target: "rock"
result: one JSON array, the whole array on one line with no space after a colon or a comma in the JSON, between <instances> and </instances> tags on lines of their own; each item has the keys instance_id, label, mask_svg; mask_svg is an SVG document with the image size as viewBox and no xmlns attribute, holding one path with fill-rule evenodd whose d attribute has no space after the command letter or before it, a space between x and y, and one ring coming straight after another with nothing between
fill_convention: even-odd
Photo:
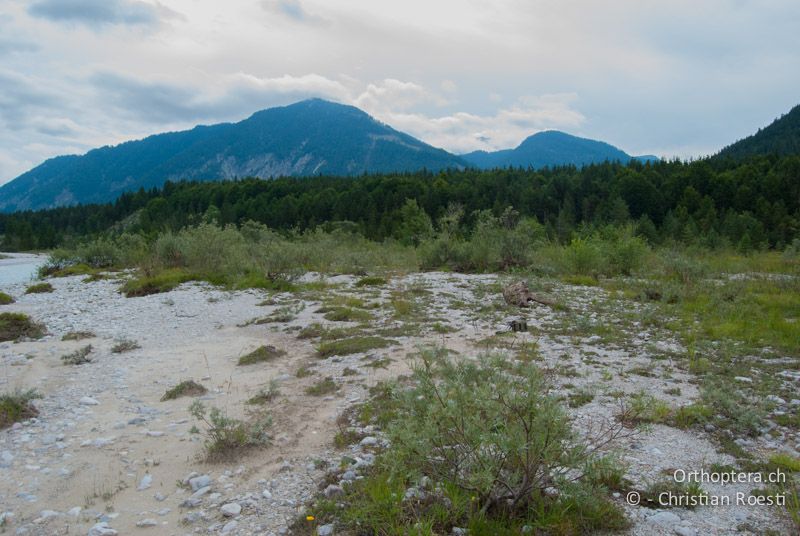
<instances>
[{"instance_id":1,"label":"rock","mask_svg":"<svg viewBox=\"0 0 800 536\"><path fill-rule=\"evenodd\" d=\"M459 527L452 527L451 534L454 536L466 536L468 533L468 529Z\"/></svg>"},{"instance_id":2,"label":"rock","mask_svg":"<svg viewBox=\"0 0 800 536\"><path fill-rule=\"evenodd\" d=\"M353 471L351 470L347 470L342 476L342 480L345 481L349 482L353 481L357 478L357 474Z\"/></svg>"},{"instance_id":3,"label":"rock","mask_svg":"<svg viewBox=\"0 0 800 536\"><path fill-rule=\"evenodd\" d=\"M139 484L137 487L137 491L143 491L150 488L152 484L152 477L149 473L144 475Z\"/></svg>"},{"instance_id":4,"label":"rock","mask_svg":"<svg viewBox=\"0 0 800 536\"><path fill-rule=\"evenodd\" d=\"M697 536L697 531L691 527L681 526L674 527L674 531L677 536Z\"/></svg>"},{"instance_id":5,"label":"rock","mask_svg":"<svg viewBox=\"0 0 800 536\"><path fill-rule=\"evenodd\" d=\"M221 513L226 517L233 517L237 516L241 513L242 507L237 503L229 503L224 505L220 509Z\"/></svg>"},{"instance_id":6,"label":"rock","mask_svg":"<svg viewBox=\"0 0 800 536\"><path fill-rule=\"evenodd\" d=\"M109 526L107 522L101 522L96 524L91 528L89 530L87 536L117 536L118 532Z\"/></svg>"},{"instance_id":7,"label":"rock","mask_svg":"<svg viewBox=\"0 0 800 536\"><path fill-rule=\"evenodd\" d=\"M752 384L753 382L752 378L746 377L737 376L733 378L735 379L733 380L743 383L748 383Z\"/></svg>"},{"instance_id":8,"label":"rock","mask_svg":"<svg viewBox=\"0 0 800 536\"><path fill-rule=\"evenodd\" d=\"M188 498L186 499L180 503L180 507L185 508L194 508L202 504L202 499L198 498Z\"/></svg>"},{"instance_id":9,"label":"rock","mask_svg":"<svg viewBox=\"0 0 800 536\"><path fill-rule=\"evenodd\" d=\"M262 493L263 498L268 500L271 499L272 499L272 493L268 490L264 489Z\"/></svg>"},{"instance_id":10,"label":"rock","mask_svg":"<svg viewBox=\"0 0 800 536\"><path fill-rule=\"evenodd\" d=\"M201 488L194 492L191 497L192 498L194 499L199 498L206 494L211 490L211 486L208 486Z\"/></svg>"},{"instance_id":11,"label":"rock","mask_svg":"<svg viewBox=\"0 0 800 536\"><path fill-rule=\"evenodd\" d=\"M418 488L414 487L409 487L405 492L404 497L404 501L419 500L423 500L425 496L424 492Z\"/></svg>"},{"instance_id":12,"label":"rock","mask_svg":"<svg viewBox=\"0 0 800 536\"><path fill-rule=\"evenodd\" d=\"M77 518L79 517L82 510L82 508L80 507L73 507L66 512L67 515L71 517Z\"/></svg>"},{"instance_id":13,"label":"rock","mask_svg":"<svg viewBox=\"0 0 800 536\"><path fill-rule=\"evenodd\" d=\"M154 519L147 518L139 521L136 524L137 527L153 527L158 525L158 522Z\"/></svg>"},{"instance_id":14,"label":"rock","mask_svg":"<svg viewBox=\"0 0 800 536\"><path fill-rule=\"evenodd\" d=\"M195 491L199 490L201 488L206 487L211 485L212 481L211 477L208 475L201 475L196 477L190 478L188 482L192 490Z\"/></svg>"},{"instance_id":15,"label":"rock","mask_svg":"<svg viewBox=\"0 0 800 536\"><path fill-rule=\"evenodd\" d=\"M681 518L674 513L663 511L665 512L659 512L653 515L648 517L646 521L653 524L666 528L670 528L676 524L681 522Z\"/></svg>"},{"instance_id":16,"label":"rock","mask_svg":"<svg viewBox=\"0 0 800 536\"><path fill-rule=\"evenodd\" d=\"M326 486L324 493L325 497L330 499L336 497L344 495L345 493L344 489L340 486L333 484Z\"/></svg>"},{"instance_id":17,"label":"rock","mask_svg":"<svg viewBox=\"0 0 800 536\"><path fill-rule=\"evenodd\" d=\"M159 502L163 502L166 498L166 496L159 492L156 492L153 497L154 497L155 500Z\"/></svg>"},{"instance_id":18,"label":"rock","mask_svg":"<svg viewBox=\"0 0 800 536\"><path fill-rule=\"evenodd\" d=\"M237 521L233 520L224 525L221 531L222 534L226 534L234 530L238 524Z\"/></svg>"},{"instance_id":19,"label":"rock","mask_svg":"<svg viewBox=\"0 0 800 536\"><path fill-rule=\"evenodd\" d=\"M372 446L376 445L380 442L379 441L376 437L372 436L368 436L363 438L360 442L361 447L362 446Z\"/></svg>"},{"instance_id":20,"label":"rock","mask_svg":"<svg viewBox=\"0 0 800 536\"><path fill-rule=\"evenodd\" d=\"M91 397L85 396L87 397L82 397L79 402L80 405L89 406L94 406L99 405L99 401Z\"/></svg>"},{"instance_id":21,"label":"rock","mask_svg":"<svg viewBox=\"0 0 800 536\"><path fill-rule=\"evenodd\" d=\"M786 402L785 400L775 395L768 395L765 399L769 401L779 405L783 405L787 403Z\"/></svg>"},{"instance_id":22,"label":"rock","mask_svg":"<svg viewBox=\"0 0 800 536\"><path fill-rule=\"evenodd\" d=\"M333 536L334 532L334 525L332 524L325 524L327 525L322 525L317 528L317 535L320 536Z\"/></svg>"}]
</instances>

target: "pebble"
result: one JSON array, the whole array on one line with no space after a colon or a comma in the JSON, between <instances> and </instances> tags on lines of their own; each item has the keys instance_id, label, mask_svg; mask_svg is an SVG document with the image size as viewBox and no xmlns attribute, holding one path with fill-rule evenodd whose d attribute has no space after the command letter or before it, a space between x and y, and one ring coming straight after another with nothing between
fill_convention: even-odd
<instances>
[{"instance_id":1,"label":"pebble","mask_svg":"<svg viewBox=\"0 0 800 536\"><path fill-rule=\"evenodd\" d=\"M199 490L201 488L206 487L211 485L212 481L211 477L208 475L202 475L189 479L189 484L192 490L195 491Z\"/></svg>"},{"instance_id":2,"label":"pebble","mask_svg":"<svg viewBox=\"0 0 800 536\"><path fill-rule=\"evenodd\" d=\"M147 518L139 521L136 524L137 527L153 527L158 525L158 522L154 519Z\"/></svg>"},{"instance_id":3,"label":"pebble","mask_svg":"<svg viewBox=\"0 0 800 536\"><path fill-rule=\"evenodd\" d=\"M678 526L674 528L675 535L680 536L697 536L697 532L694 528L683 526Z\"/></svg>"},{"instance_id":4,"label":"pebble","mask_svg":"<svg viewBox=\"0 0 800 536\"><path fill-rule=\"evenodd\" d=\"M322 525L317 528L317 535L320 536L332 536L334 533L334 525L332 524L325 524L327 525Z\"/></svg>"},{"instance_id":5,"label":"pebble","mask_svg":"<svg viewBox=\"0 0 800 536\"><path fill-rule=\"evenodd\" d=\"M345 490L340 486L334 484L330 484L325 488L324 493L325 497L330 499L336 497L341 496L345 494Z\"/></svg>"},{"instance_id":6,"label":"pebble","mask_svg":"<svg viewBox=\"0 0 800 536\"><path fill-rule=\"evenodd\" d=\"M236 528L238 524L237 521L233 520L224 525L221 531L222 534L226 534L232 531Z\"/></svg>"},{"instance_id":7,"label":"pebble","mask_svg":"<svg viewBox=\"0 0 800 536\"><path fill-rule=\"evenodd\" d=\"M85 396L80 399L79 403L80 405L89 406L94 406L99 405L99 401L91 397Z\"/></svg>"},{"instance_id":8,"label":"pebble","mask_svg":"<svg viewBox=\"0 0 800 536\"><path fill-rule=\"evenodd\" d=\"M379 441L376 437L372 436L368 436L363 438L360 442L361 447L362 446L372 446L377 445Z\"/></svg>"},{"instance_id":9,"label":"pebble","mask_svg":"<svg viewBox=\"0 0 800 536\"><path fill-rule=\"evenodd\" d=\"M89 530L87 536L117 536L118 532L109 526L107 522L101 522L96 524L91 528Z\"/></svg>"},{"instance_id":10,"label":"pebble","mask_svg":"<svg viewBox=\"0 0 800 536\"><path fill-rule=\"evenodd\" d=\"M150 488L152 484L152 476L148 473L142 478L137 488L138 491L142 491L146 490Z\"/></svg>"},{"instance_id":11,"label":"pebble","mask_svg":"<svg viewBox=\"0 0 800 536\"><path fill-rule=\"evenodd\" d=\"M220 509L222 513L225 517L233 517L238 516L241 512L242 508L240 504L236 503L230 503L223 505Z\"/></svg>"}]
</instances>

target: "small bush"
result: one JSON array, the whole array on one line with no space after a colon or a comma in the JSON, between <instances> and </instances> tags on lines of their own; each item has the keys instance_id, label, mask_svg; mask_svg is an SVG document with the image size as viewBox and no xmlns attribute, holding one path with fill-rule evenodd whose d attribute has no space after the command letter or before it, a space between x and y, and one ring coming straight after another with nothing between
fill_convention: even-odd
<instances>
[{"instance_id":1,"label":"small bush","mask_svg":"<svg viewBox=\"0 0 800 536\"><path fill-rule=\"evenodd\" d=\"M0 342L7 341L17 341L24 338L37 339L42 337L45 332L44 326L31 320L27 315L20 313L0 313Z\"/></svg>"},{"instance_id":2,"label":"small bush","mask_svg":"<svg viewBox=\"0 0 800 536\"><path fill-rule=\"evenodd\" d=\"M39 411L32 405L32 401L43 397L33 389L25 391L17 391L13 393L4 394L0 395L0 430L10 426L17 422L37 416Z\"/></svg>"},{"instance_id":3,"label":"small bush","mask_svg":"<svg viewBox=\"0 0 800 536\"><path fill-rule=\"evenodd\" d=\"M355 284L356 287L375 286L382 286L387 284L387 279L383 277L377 276L367 276L358 280Z\"/></svg>"},{"instance_id":4,"label":"small bush","mask_svg":"<svg viewBox=\"0 0 800 536\"><path fill-rule=\"evenodd\" d=\"M62 336L61 341L77 341L96 337L95 333L88 331L72 331L74 332L69 332Z\"/></svg>"},{"instance_id":5,"label":"small bush","mask_svg":"<svg viewBox=\"0 0 800 536\"><path fill-rule=\"evenodd\" d=\"M338 386L332 378L327 377L319 381L305 390L306 394L314 396L322 396L334 393L338 390Z\"/></svg>"},{"instance_id":6,"label":"small bush","mask_svg":"<svg viewBox=\"0 0 800 536\"><path fill-rule=\"evenodd\" d=\"M50 283L44 282L42 283L35 284L28 287L25 292L27 294L50 293L54 291L53 287Z\"/></svg>"},{"instance_id":7,"label":"small bush","mask_svg":"<svg viewBox=\"0 0 800 536\"><path fill-rule=\"evenodd\" d=\"M113 353L123 353L141 348L137 341L125 339L121 339L116 342L114 346L112 346L111 351Z\"/></svg>"},{"instance_id":8,"label":"small bush","mask_svg":"<svg viewBox=\"0 0 800 536\"><path fill-rule=\"evenodd\" d=\"M375 336L365 336L363 337L355 337L327 342L322 344L317 348L317 352L320 357L325 358L335 355L348 355L356 353L360 353L379 348L384 348L397 343L395 341Z\"/></svg>"},{"instance_id":9,"label":"small bush","mask_svg":"<svg viewBox=\"0 0 800 536\"><path fill-rule=\"evenodd\" d=\"M91 345L87 345L71 353L62 356L61 358L65 365L80 365L92 362L88 356L92 352L93 348Z\"/></svg>"},{"instance_id":10,"label":"small bush","mask_svg":"<svg viewBox=\"0 0 800 536\"><path fill-rule=\"evenodd\" d=\"M187 396L200 396L207 393L207 388L200 384L192 380L185 380L165 392L160 401L165 401L177 399L177 398Z\"/></svg>"},{"instance_id":11,"label":"small bush","mask_svg":"<svg viewBox=\"0 0 800 536\"><path fill-rule=\"evenodd\" d=\"M11 296L3 292L0 292L0 305L7 305L15 302L14 298Z\"/></svg>"},{"instance_id":12,"label":"small bush","mask_svg":"<svg viewBox=\"0 0 800 536\"><path fill-rule=\"evenodd\" d=\"M227 416L222 410L216 407L207 408L201 401L195 400L189 408L190 414L206 426L206 440L204 445L208 461L215 461L229 459L247 449L263 446L269 443L268 429L271 425L271 419L264 414L252 422L247 422Z\"/></svg>"},{"instance_id":13,"label":"small bush","mask_svg":"<svg viewBox=\"0 0 800 536\"><path fill-rule=\"evenodd\" d=\"M286 354L285 350L280 350L272 346L264 345L241 357L238 362L238 365L249 365L258 363L271 361Z\"/></svg>"}]
</instances>

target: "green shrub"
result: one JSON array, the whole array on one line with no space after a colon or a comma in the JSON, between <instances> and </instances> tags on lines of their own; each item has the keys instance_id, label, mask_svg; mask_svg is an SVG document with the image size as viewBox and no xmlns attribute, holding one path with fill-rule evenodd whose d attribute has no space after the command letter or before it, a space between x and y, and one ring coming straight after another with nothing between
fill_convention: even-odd
<instances>
[{"instance_id":1,"label":"green shrub","mask_svg":"<svg viewBox=\"0 0 800 536\"><path fill-rule=\"evenodd\" d=\"M265 404L275 399L280 394L279 383L275 380L271 380L267 387L261 388L254 396L247 400L247 403L253 405L260 405Z\"/></svg>"},{"instance_id":2,"label":"green shrub","mask_svg":"<svg viewBox=\"0 0 800 536\"><path fill-rule=\"evenodd\" d=\"M383 277L377 276L368 276L360 279L355 283L355 287L376 286L382 286L387 284L387 279Z\"/></svg>"},{"instance_id":3,"label":"green shrub","mask_svg":"<svg viewBox=\"0 0 800 536\"><path fill-rule=\"evenodd\" d=\"M258 363L271 361L286 354L287 353L272 346L263 345L255 350L241 357L238 362L238 365L249 365Z\"/></svg>"},{"instance_id":4,"label":"green shrub","mask_svg":"<svg viewBox=\"0 0 800 536\"><path fill-rule=\"evenodd\" d=\"M17 422L37 416L39 411L32 405L32 401L43 397L33 389L25 391L18 391L0 395L0 430L10 426Z\"/></svg>"},{"instance_id":5,"label":"green shrub","mask_svg":"<svg viewBox=\"0 0 800 536\"><path fill-rule=\"evenodd\" d=\"M73 331L69 332L62 336L61 341L77 341L97 337L93 332L85 331Z\"/></svg>"},{"instance_id":6,"label":"green shrub","mask_svg":"<svg viewBox=\"0 0 800 536\"><path fill-rule=\"evenodd\" d=\"M306 394L313 396L322 396L334 393L338 390L338 386L332 378L326 377L305 389Z\"/></svg>"},{"instance_id":7,"label":"green shrub","mask_svg":"<svg viewBox=\"0 0 800 536\"><path fill-rule=\"evenodd\" d=\"M3 292L0 292L0 305L7 305L15 302L14 298L11 296Z\"/></svg>"},{"instance_id":8,"label":"green shrub","mask_svg":"<svg viewBox=\"0 0 800 536\"><path fill-rule=\"evenodd\" d=\"M35 284L28 287L25 292L26 294L47 293L53 292L54 290L53 286L50 283L45 282L41 283Z\"/></svg>"},{"instance_id":9,"label":"green shrub","mask_svg":"<svg viewBox=\"0 0 800 536\"><path fill-rule=\"evenodd\" d=\"M323 308L322 311L326 311L324 317L326 320L340 322L366 322L372 320L373 316L366 311L347 307L332 307L328 308Z\"/></svg>"},{"instance_id":10,"label":"green shrub","mask_svg":"<svg viewBox=\"0 0 800 536\"><path fill-rule=\"evenodd\" d=\"M265 415L261 415L252 422L247 422L230 417L217 407L207 408L200 400L195 400L189 408L190 414L206 426L206 439L204 445L207 458L211 461L216 461L234 458L244 450L269 444L268 430L271 426L271 419Z\"/></svg>"},{"instance_id":11,"label":"green shrub","mask_svg":"<svg viewBox=\"0 0 800 536\"><path fill-rule=\"evenodd\" d=\"M126 297L140 297L158 293L169 292L181 284L195 279L195 276L181 269L173 268L175 269L169 269L152 276L143 275L137 278L129 280L121 287L120 292L124 293Z\"/></svg>"},{"instance_id":12,"label":"green shrub","mask_svg":"<svg viewBox=\"0 0 800 536\"><path fill-rule=\"evenodd\" d=\"M207 389L203 385L191 380L184 380L175 386L167 390L160 400L162 401L173 400L185 396L200 396L207 393Z\"/></svg>"},{"instance_id":13,"label":"green shrub","mask_svg":"<svg viewBox=\"0 0 800 536\"><path fill-rule=\"evenodd\" d=\"M37 339L42 337L45 332L44 326L31 320L27 315L20 313L0 313L0 342L7 341L16 341L24 338Z\"/></svg>"},{"instance_id":14,"label":"green shrub","mask_svg":"<svg viewBox=\"0 0 800 536\"><path fill-rule=\"evenodd\" d=\"M91 359L87 356L92 352L93 348L91 345L88 345L68 354L62 356L61 358L65 365L79 365L86 364L91 362Z\"/></svg>"}]
</instances>

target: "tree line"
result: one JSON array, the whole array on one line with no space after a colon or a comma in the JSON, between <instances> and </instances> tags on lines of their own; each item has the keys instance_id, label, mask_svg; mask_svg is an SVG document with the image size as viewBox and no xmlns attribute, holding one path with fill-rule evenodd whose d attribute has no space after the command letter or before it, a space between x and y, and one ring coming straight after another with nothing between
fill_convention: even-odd
<instances>
[{"instance_id":1,"label":"tree line","mask_svg":"<svg viewBox=\"0 0 800 536\"><path fill-rule=\"evenodd\" d=\"M163 187L126 193L111 203L0 214L0 248L10 251L48 249L112 232L133 232L148 237L211 219L223 225L255 221L277 230L333 229L343 226L375 241L393 238L408 241L409 217L421 217L437 222L456 206L463 212L462 225L468 229L476 224L480 212L488 210L499 216L510 206L521 215L538 219L551 239L567 242L576 230L607 225L634 224L639 234L655 245L668 239L711 247L730 246L745 250L755 248L781 248L797 237L800 226L800 156L754 156L742 162L731 159L707 159L691 162L673 161L594 164L580 168L569 166L538 170L515 168L411 173L349 177L316 177L263 180L253 178L215 182L167 182ZM409 214L408 200L414 200L421 214Z\"/></svg>"}]
</instances>

